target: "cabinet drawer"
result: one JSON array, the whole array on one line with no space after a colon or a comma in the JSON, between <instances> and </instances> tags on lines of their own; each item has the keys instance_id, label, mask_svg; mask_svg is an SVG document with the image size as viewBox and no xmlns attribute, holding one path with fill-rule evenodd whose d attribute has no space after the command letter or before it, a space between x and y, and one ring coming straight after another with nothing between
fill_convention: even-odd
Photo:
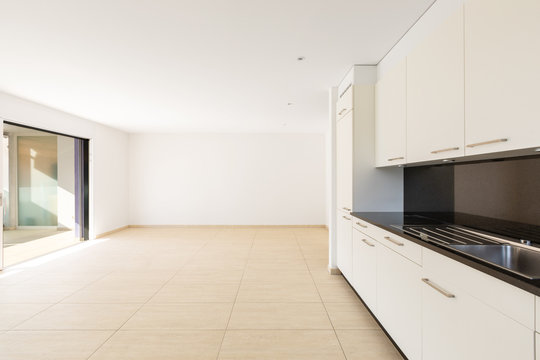
<instances>
[{"instance_id":1,"label":"cabinet drawer","mask_svg":"<svg viewBox=\"0 0 540 360\"><path fill-rule=\"evenodd\" d=\"M529 329L534 329L535 323L535 296L527 292L505 282L488 275L456 261L425 248L423 248L423 265L425 273L432 277L434 282L438 281L442 284L447 284L461 289L480 301L490 306L506 316L511 318L520 323Z\"/></svg>"},{"instance_id":2,"label":"cabinet drawer","mask_svg":"<svg viewBox=\"0 0 540 360\"><path fill-rule=\"evenodd\" d=\"M422 264L422 247L417 244L371 224L363 220L355 218L353 222L353 227L374 239L385 246L393 250L412 261L420 265Z\"/></svg>"},{"instance_id":3,"label":"cabinet drawer","mask_svg":"<svg viewBox=\"0 0 540 360\"><path fill-rule=\"evenodd\" d=\"M347 113L352 110L353 106L353 87L351 83L346 89L343 93L338 95L339 96L337 101L336 108L336 117L338 120L342 118Z\"/></svg>"}]
</instances>

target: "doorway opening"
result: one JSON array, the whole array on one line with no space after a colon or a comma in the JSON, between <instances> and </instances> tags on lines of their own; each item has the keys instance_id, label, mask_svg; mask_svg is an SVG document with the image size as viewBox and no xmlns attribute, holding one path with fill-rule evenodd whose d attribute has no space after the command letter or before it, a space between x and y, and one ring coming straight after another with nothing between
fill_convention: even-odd
<instances>
[{"instance_id":1,"label":"doorway opening","mask_svg":"<svg viewBox=\"0 0 540 360\"><path fill-rule=\"evenodd\" d=\"M88 213L88 140L19 125L4 121L2 150L3 184L2 194L3 202L3 267L8 266L67 247L89 238Z\"/></svg>"}]
</instances>

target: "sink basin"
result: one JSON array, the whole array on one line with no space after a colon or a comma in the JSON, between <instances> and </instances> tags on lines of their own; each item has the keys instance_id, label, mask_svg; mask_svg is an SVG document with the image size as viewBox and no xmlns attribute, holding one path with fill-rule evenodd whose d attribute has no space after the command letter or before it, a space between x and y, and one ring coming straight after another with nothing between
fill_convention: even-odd
<instances>
[{"instance_id":1,"label":"sink basin","mask_svg":"<svg viewBox=\"0 0 540 360\"><path fill-rule=\"evenodd\" d=\"M533 279L540 279L540 252L536 251L504 244L498 245L462 245L452 244L447 246L455 250L512 272L532 280Z\"/></svg>"}]
</instances>

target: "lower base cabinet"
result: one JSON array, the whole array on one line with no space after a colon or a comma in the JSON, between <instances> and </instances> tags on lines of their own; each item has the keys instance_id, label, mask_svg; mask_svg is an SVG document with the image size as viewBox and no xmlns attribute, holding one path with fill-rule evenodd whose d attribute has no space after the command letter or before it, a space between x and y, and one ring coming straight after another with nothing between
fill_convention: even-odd
<instances>
[{"instance_id":1,"label":"lower base cabinet","mask_svg":"<svg viewBox=\"0 0 540 360\"><path fill-rule=\"evenodd\" d=\"M346 277L349 282L352 282L353 275L352 270L352 219L349 213L338 211L337 228L337 264L342 274Z\"/></svg>"},{"instance_id":2,"label":"lower base cabinet","mask_svg":"<svg viewBox=\"0 0 540 360\"><path fill-rule=\"evenodd\" d=\"M359 231L353 228L353 280L352 285L363 300L373 313L376 313L376 291L377 287L376 270L376 248L381 245L376 241Z\"/></svg>"},{"instance_id":3,"label":"lower base cabinet","mask_svg":"<svg viewBox=\"0 0 540 360\"><path fill-rule=\"evenodd\" d=\"M484 359L497 360L530 360L534 359L535 347L534 331L528 328L467 293L452 278L452 273L442 273L438 267L436 258L431 261L428 257L439 257L427 251L424 254L424 265L422 277L419 281L422 285L422 348L423 360L453 360L457 359L470 360ZM493 296L500 296L503 294L493 294Z\"/></svg>"},{"instance_id":4,"label":"lower base cabinet","mask_svg":"<svg viewBox=\"0 0 540 360\"><path fill-rule=\"evenodd\" d=\"M422 336L421 321L422 291L420 279L422 272L422 267L383 245L378 245L376 253L377 271L376 275L377 281L377 307L376 316L409 360L422 359Z\"/></svg>"},{"instance_id":5,"label":"lower base cabinet","mask_svg":"<svg viewBox=\"0 0 540 360\"><path fill-rule=\"evenodd\" d=\"M393 235L395 250L386 245L388 239L378 240L376 236L368 236L343 215L338 222L338 232L342 233L341 244L338 250L343 255L337 260L341 270L366 304L409 360L540 360L540 335L537 331L540 326L540 298L530 293L481 272L440 254L423 247L419 256L412 250L406 251L409 241ZM537 317L535 326L535 300Z\"/></svg>"}]
</instances>

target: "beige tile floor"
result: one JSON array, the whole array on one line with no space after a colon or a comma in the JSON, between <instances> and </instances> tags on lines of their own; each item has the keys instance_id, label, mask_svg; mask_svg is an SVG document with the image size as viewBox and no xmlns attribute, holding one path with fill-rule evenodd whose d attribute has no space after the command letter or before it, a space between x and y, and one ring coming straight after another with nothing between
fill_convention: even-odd
<instances>
[{"instance_id":1,"label":"beige tile floor","mask_svg":"<svg viewBox=\"0 0 540 360\"><path fill-rule=\"evenodd\" d=\"M396 350L341 276L330 276L327 271L327 231L315 228L173 228L167 229L129 229L112 235L109 239L87 242L40 259L8 268L0 273L0 360L69 359L103 360L182 359L311 359L402 359Z\"/></svg>"}]
</instances>

